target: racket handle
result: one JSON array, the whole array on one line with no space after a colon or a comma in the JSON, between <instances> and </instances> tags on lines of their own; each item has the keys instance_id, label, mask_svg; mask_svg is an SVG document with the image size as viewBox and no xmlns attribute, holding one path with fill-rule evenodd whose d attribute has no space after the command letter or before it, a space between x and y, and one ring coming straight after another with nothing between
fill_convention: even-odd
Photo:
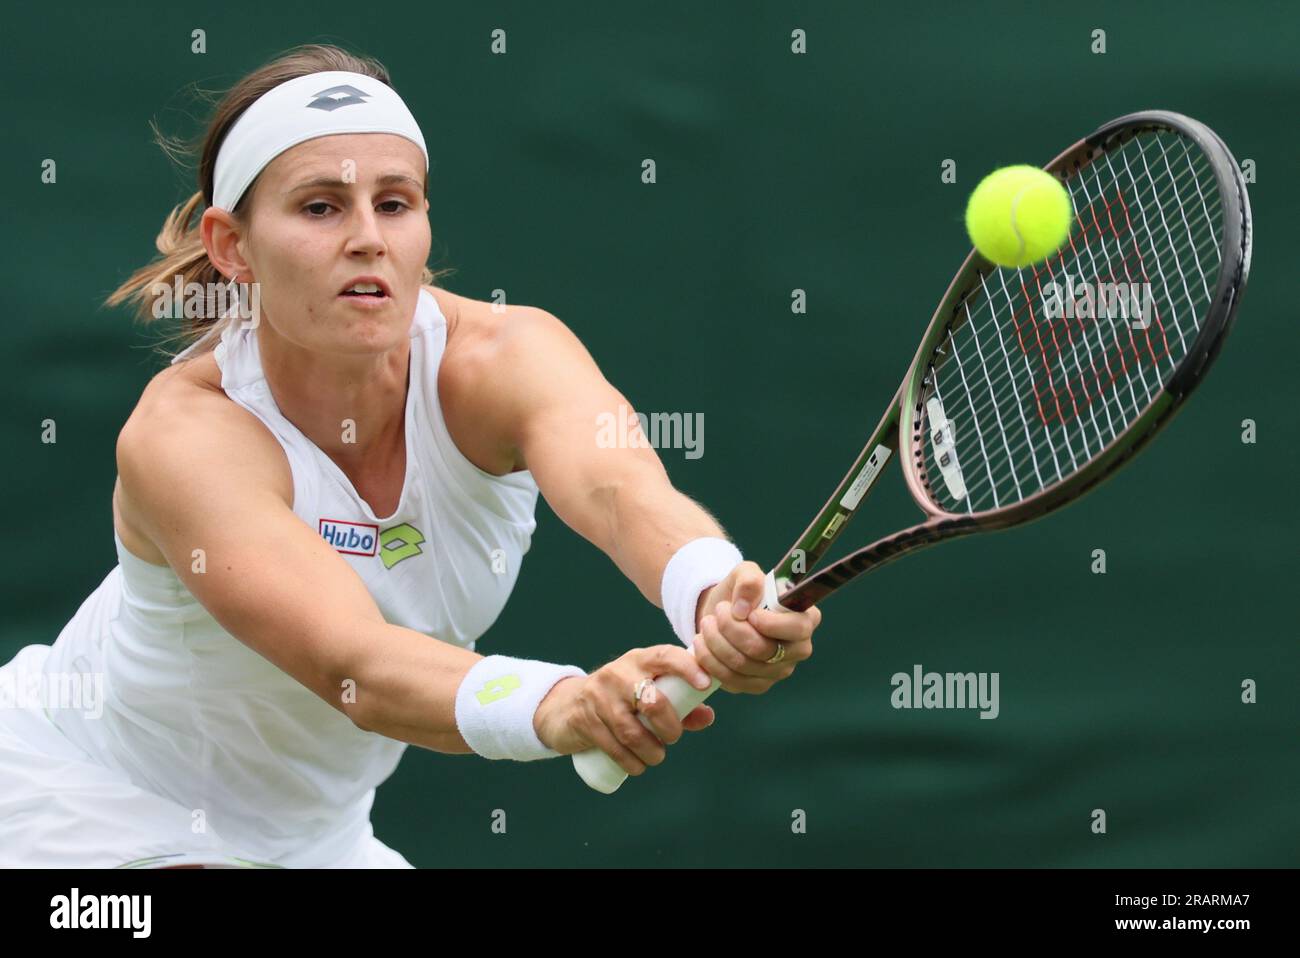
<instances>
[{"instance_id":1,"label":"racket handle","mask_svg":"<svg viewBox=\"0 0 1300 958\"><path fill-rule=\"evenodd\" d=\"M573 755L573 764L578 774L589 787L604 794L613 794L628 777L628 773L602 750L594 748ZM676 675L665 675L656 679L654 683L660 695L667 697L680 720L703 702L720 687L720 682L714 678L706 690L698 689ZM639 721L653 734L650 723L644 715L638 714Z\"/></svg>"},{"instance_id":2,"label":"racket handle","mask_svg":"<svg viewBox=\"0 0 1300 958\"><path fill-rule=\"evenodd\" d=\"M613 794L629 776L622 767L598 747L572 755L576 772L589 787L604 794ZM714 678L706 690L697 689L678 676L667 675L654 679L658 694L666 696L674 708L680 720L702 703L720 687L720 682ZM778 589L774 574L769 571L765 585L765 596L760 608L785 610L778 600ZM645 715L637 714L641 723L654 734L651 726Z\"/></svg>"}]
</instances>

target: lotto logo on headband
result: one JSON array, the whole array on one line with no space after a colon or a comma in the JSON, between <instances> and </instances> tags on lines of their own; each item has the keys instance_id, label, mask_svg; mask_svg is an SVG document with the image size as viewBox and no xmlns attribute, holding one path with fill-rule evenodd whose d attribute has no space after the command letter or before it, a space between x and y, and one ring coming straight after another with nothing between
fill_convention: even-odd
<instances>
[{"instance_id":1,"label":"lotto logo on headband","mask_svg":"<svg viewBox=\"0 0 1300 958\"><path fill-rule=\"evenodd\" d=\"M336 520L320 519L319 530L322 537L341 553L348 554L372 556L376 554L379 530L377 526Z\"/></svg>"},{"instance_id":2,"label":"lotto logo on headband","mask_svg":"<svg viewBox=\"0 0 1300 958\"><path fill-rule=\"evenodd\" d=\"M404 137L420 148L428 170L428 151L422 134L409 109L393 89L378 79L349 71L324 71L297 77L278 85L253 102L238 118L221 144L213 174L213 208L233 210L258 175L275 157L297 145L314 138L342 134L380 132Z\"/></svg>"},{"instance_id":3,"label":"lotto logo on headband","mask_svg":"<svg viewBox=\"0 0 1300 958\"><path fill-rule=\"evenodd\" d=\"M306 107L328 111L332 111L343 106L359 104L364 104L370 95L348 84L331 87L314 95L317 97Z\"/></svg>"}]
</instances>

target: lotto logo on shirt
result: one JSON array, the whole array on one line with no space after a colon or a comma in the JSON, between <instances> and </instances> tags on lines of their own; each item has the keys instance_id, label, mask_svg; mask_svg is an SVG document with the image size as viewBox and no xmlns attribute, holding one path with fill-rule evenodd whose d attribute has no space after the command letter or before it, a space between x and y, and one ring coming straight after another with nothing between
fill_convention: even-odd
<instances>
[{"instance_id":1,"label":"lotto logo on shirt","mask_svg":"<svg viewBox=\"0 0 1300 958\"><path fill-rule=\"evenodd\" d=\"M319 530L322 537L340 553L371 556L376 556L379 530L376 525L356 523L338 520L320 519Z\"/></svg>"}]
</instances>

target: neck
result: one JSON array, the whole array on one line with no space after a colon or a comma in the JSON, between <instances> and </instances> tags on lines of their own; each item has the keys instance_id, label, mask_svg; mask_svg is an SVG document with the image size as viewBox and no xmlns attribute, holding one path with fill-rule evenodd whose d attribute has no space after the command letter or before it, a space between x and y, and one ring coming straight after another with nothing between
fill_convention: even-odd
<instances>
[{"instance_id":1,"label":"neck","mask_svg":"<svg viewBox=\"0 0 1300 958\"><path fill-rule=\"evenodd\" d=\"M280 413L341 467L385 461L387 451L402 447L404 440L405 409L409 374L410 340L405 338L399 347L382 354L353 356L309 352L277 335L266 322L256 330L264 374Z\"/></svg>"}]
</instances>

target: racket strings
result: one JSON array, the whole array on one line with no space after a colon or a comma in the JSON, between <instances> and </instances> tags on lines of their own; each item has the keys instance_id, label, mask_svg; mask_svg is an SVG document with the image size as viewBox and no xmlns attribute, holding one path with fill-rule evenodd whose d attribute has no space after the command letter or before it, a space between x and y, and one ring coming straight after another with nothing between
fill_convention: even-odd
<instances>
[{"instance_id":1,"label":"racket strings","mask_svg":"<svg viewBox=\"0 0 1300 958\"><path fill-rule=\"evenodd\" d=\"M1035 468L1035 480L1043 484L1060 480L1076 469L1127 425L1126 417L1118 417L1103 405L1103 415L1099 418L1091 396L1086 396L1088 420L1080 424L1083 428L1081 434L1074 438L1067 429L1064 435L1064 452L1051 442L1058 434L1048 427L1037 445L1031 445L1031 468ZM1111 385L1112 407L1135 416L1154 396L1152 381L1148 377L1142 363L1143 355L1138 345L1130 340L1134 365L1128 363L1129 353L1122 348L1126 335L1121 328L1119 340L1103 363L1109 370L1104 376L1092 358L1086 371L1078 361L1079 343L1072 343L1069 352L1075 363L1076 380L1084 384L1083 392L1087 393L1088 370L1098 370L1091 375L1099 386ZM1040 379L1036 392L1038 419L1046 426L1050 427L1056 419L1068 422L1078 411L1078 392L1072 385L1067 388L1068 398L1063 394L1053 410L1042 405L1042 383ZM1010 472L1015 487L1010 494L1021 498L1024 494L1015 471L1015 459L1008 455L1006 468L999 470L997 475L988 474L988 485L995 493L994 507L1002 504L997 483L1005 480ZM1062 376L1068 380L1070 371L1065 349L1058 344L1053 348L1039 348L1039 354L1049 361L1055 355L1061 358ZM1128 409L1124 410L1126 394L1118 391L1119 375L1114 371L1117 365L1123 366L1127 389ZM1048 452L1047 475L1037 460L1040 448ZM1055 400L1057 394L1056 385L1049 380L1047 384ZM1096 445L1091 448L1088 426L1096 438ZM976 508L977 499L967 499L969 508ZM1156 358L1155 350L1148 350L1148 355ZM1018 387L1023 385L1017 377L1014 384ZM1048 373L1056 372L1049 364ZM1100 419L1106 420L1104 430ZM1086 340L1086 326L1082 331ZM1109 332L1104 324L1101 330ZM1025 442L1034 442L1030 436ZM1011 448L1012 453L1022 451ZM1135 367L1138 375L1132 376ZM1175 256L1181 251L1174 249Z\"/></svg>"},{"instance_id":2,"label":"racket strings","mask_svg":"<svg viewBox=\"0 0 1300 958\"><path fill-rule=\"evenodd\" d=\"M1143 379L1143 386L1149 391L1142 369L1145 360L1158 367L1160 358L1170 356L1160 309L1154 309L1142 334L1135 338L1130 329L1126 344L1124 335L1114 336L1111 349L1101 352L1102 370L1098 370L1096 354L1087 353L1088 371L1083 369L1074 348L1075 373L1066 375L1063 397L1053 386L1049 348L1042 341L1040 328L1027 304L1012 317L1019 334L1024 320L1038 339L1038 348L1047 377L1046 384L1034 383L1035 399L1040 420L1045 424L1079 415L1080 403L1086 408L1110 386L1122 379L1129 380L1129 361ZM1123 188L1119 186L1112 201L1101 195L1090 203L1087 212L1091 219L1082 238L1070 240L1076 256L1087 255L1098 286L1151 281L1130 218ZM1064 337L1073 348L1072 331L1068 319L1045 324L1051 339L1051 354L1063 355L1065 351L1057 337ZM1093 251L1098 248L1105 252L1107 235L1115 237L1121 248L1116 252L1120 260L1118 269L1107 254L1104 266L1096 261ZM1083 296L1088 313L1095 314L1108 304L1098 303L1092 287ZM1041 275L1034 276L1039 298L1045 297ZM1088 231L1095 231L1096 242L1087 242ZM1152 343L1151 324L1156 328L1156 344ZM1080 332L1086 339L1086 327L1081 323Z\"/></svg>"},{"instance_id":3,"label":"racket strings","mask_svg":"<svg viewBox=\"0 0 1300 958\"><path fill-rule=\"evenodd\" d=\"M974 324L974 332L976 336L986 335L990 325L981 321L992 312L994 324L998 321L997 311L998 297L988 291L986 285L983 290L983 296L978 299L976 308L972 309L970 297L963 306L966 312L967 321ZM1210 247L1218 255L1217 240L1212 229L1206 229L1202 237L1192 237L1208 251ZM1001 272L995 274L1001 285L1001 295L1005 300L1014 302L1011 292L1006 288L1006 275ZM1041 290L1044 278L1041 267L1034 279ZM1160 318L1159 305L1154 306L1158 328L1163 329L1163 322ZM1185 352L1185 337L1180 332L1180 338L1183 342ZM1056 276L1047 276L1047 280L1054 280ZM1022 283L1022 292L1026 292L1026 285ZM1084 249L1091 257L1090 247ZM1175 249L1173 254L1177 255L1181 250ZM1075 247L1079 245L1078 241L1074 240ZM1171 369L1175 364L1170 360Z\"/></svg>"},{"instance_id":4,"label":"racket strings","mask_svg":"<svg viewBox=\"0 0 1300 958\"><path fill-rule=\"evenodd\" d=\"M1025 497L1026 491L1020 487L1019 476L1014 470L1015 459L1028 447L1031 467L1040 488L1063 478L1080 465L1073 443L1067 442L1066 450L1070 455L1065 468L1050 441L1053 432L1047 431L1035 445L1031 425L1025 416L1025 408L1030 405L1018 391L1016 408L1020 415L1020 433L1013 442L1003 435L1006 468L1000 471L996 480L990 474L989 485L994 492L994 508L1004 504L998 496L999 483L1009 475L1015 488L1012 495L1015 502ZM986 392L991 395L1010 382L1012 390L1019 390L1032 380L1032 371L1017 375L1000 327L994 325L1005 366L991 373L977 334L975 340L979 352L978 363L985 378ZM1112 404L1104 404L1099 418L1095 405L1086 410L1097 442L1091 444L1086 428L1082 435L1084 462L1120 433L1127 422L1112 412ZM1138 367L1144 396L1138 397L1133 382L1127 384L1130 410L1134 417L1153 397L1151 385ZM987 414L989 404L985 403L977 409L968 406L968 420L979 424L981 417ZM992 407L999 427L1006 430L1003 407L995 403ZM1038 458L1039 452L1052 453L1046 464L1049 474L1045 477ZM1125 396L1117 394L1117 377L1112 384L1112 396L1121 407ZM1003 282L1002 294L1009 302L1014 300ZM943 394L943 386L936 386L939 396ZM1029 371L1029 362L1025 357L1024 368ZM995 295L986 288L985 292L991 298ZM964 372L958 353L959 370ZM1072 350L1076 363L1078 349ZM950 346L948 352L958 352Z\"/></svg>"},{"instance_id":5,"label":"racket strings","mask_svg":"<svg viewBox=\"0 0 1300 958\"><path fill-rule=\"evenodd\" d=\"M949 512L978 512L1012 505L1072 475L1097 456L1153 403L1192 347L1211 298L1221 261L1222 207L1209 159L1186 137L1164 130L1140 134L1096 158L1066 181L1076 211L1074 228L1066 245L1048 261L1026 270L999 269L985 276L958 307L932 362L925 384L947 422L946 446L932 435L923 437L925 477L935 503Z\"/></svg>"},{"instance_id":6,"label":"racket strings","mask_svg":"<svg viewBox=\"0 0 1300 958\"><path fill-rule=\"evenodd\" d=\"M1136 416L1140 410L1149 404L1158 392L1158 383L1149 378L1141 360L1143 355L1130 330L1118 328L1114 320L1108 320L1110 329L1103 326L1096 330L1100 338L1109 332L1114 334L1114 347L1112 352L1102 351L1102 365L1107 371L1104 377L1097 367L1096 350L1088 350L1087 326L1083 326L1083 345L1093 379L1100 387L1096 393L1104 393L1106 384L1112 386L1112 395L1118 390L1121 379L1116 368L1122 365L1132 416ZM1153 308L1152 323L1154 327L1154 336L1161 340L1157 351L1152 340L1153 330L1149 329L1138 335L1149 343L1145 355L1151 355L1154 361L1166 356L1170 375L1177 366L1174 362L1159 306ZM1090 455L1119 433L1127 422L1117 420L1108 407L1102 405L1102 414L1108 426L1109 438L1100 427L1095 407L1089 403L1087 409L1099 446L1090 450L1087 446L1087 433L1083 436L1086 455ZM1071 340L1070 356L1066 358L1064 350L1060 351L1063 361L1074 361L1077 377L1087 383L1087 375L1079 358L1079 344ZM1046 424L1053 419L1067 420L1071 418L1065 415L1049 416L1041 404L1041 391L1036 394L1038 418ZM1025 383L1034 381L1026 350L1026 361L1023 368L1027 370L1023 377L1014 378L1013 389L1021 389ZM1135 352L1134 368L1128 368L1126 352L1122 349L1126 337L1130 337L1130 342ZM1001 283L1001 298L1013 305L1016 299L1006 285L1005 276L997 276ZM996 395L995 390L1004 385L1001 381L989 382L989 395ZM988 330L986 326L974 330L976 341ZM1217 241L1208 235L1200 242L1211 247ZM985 287L985 295L991 301L997 297ZM1179 343L1186 343L1186 335L1179 333ZM1053 410L1061 413L1061 404L1057 403ZM1136 378L1127 378L1131 372L1136 372ZM1074 412L1078 412L1078 403L1074 403ZM1123 396L1115 396L1122 404ZM1174 255L1178 256L1179 250L1174 250ZM1040 356L1048 351L1040 350ZM1042 285L1039 277L1039 290ZM1182 351L1186 353L1186 345Z\"/></svg>"},{"instance_id":7,"label":"racket strings","mask_svg":"<svg viewBox=\"0 0 1300 958\"><path fill-rule=\"evenodd\" d=\"M1136 368L1139 376L1128 378L1128 396L1131 401L1129 421L1134 418L1154 399L1162 383L1149 381L1145 371L1140 363ZM1174 246L1171 251L1175 260L1180 260L1180 254L1192 253L1195 260L1199 261L1201 247L1205 245L1207 254L1211 248L1217 258L1219 253L1217 242L1212 230L1206 229L1204 237L1195 237L1200 242L1193 242L1185 246ZM1182 347L1179 358L1186 352L1187 337L1182 331L1183 325L1178 319L1178 297L1171 296L1174 306L1173 319L1179 334ZM1097 429L1098 446L1091 450L1085 448L1084 453L1090 456L1096 452L1100 452L1108 438ZM1123 428L1116 428L1112 421L1110 439L1114 438ZM1118 392L1114 397L1122 409L1124 395ZM1176 368L1176 364L1170 359L1167 372L1170 376ZM1144 401L1140 402L1137 394L1139 382L1144 393ZM1206 282L1203 286L1206 301L1211 296ZM1122 342L1125 335L1125 328L1121 325L1119 335ZM1088 438L1086 432L1081 436L1086 446ZM1149 329L1143 335L1149 338L1151 334ZM1159 318L1159 310L1155 310L1156 318ZM1158 327L1163 333L1163 322ZM1052 434L1050 430L1046 435L1049 439ZM1167 277L1164 286L1168 289ZM1168 350L1168 339L1164 345ZM1126 426L1128 422L1123 422L1121 426ZM1190 297L1190 291L1184 290ZM1140 352L1136 358L1141 358ZM1096 422L1095 415L1092 422ZM1203 270L1197 270L1203 274Z\"/></svg>"},{"instance_id":8,"label":"racket strings","mask_svg":"<svg viewBox=\"0 0 1300 958\"><path fill-rule=\"evenodd\" d=\"M977 299L977 307L971 310L969 298L965 305L969 317L978 323L983 318L991 313L997 320L998 306L998 300L985 290L984 296ZM1095 258L1093 244L1084 245L1080 243L1078 237L1072 237L1070 241L1072 250L1077 258L1086 256L1095 266ZM1216 243L1217 238L1212 229L1207 228L1202 236L1198 237L1194 236L1188 238L1192 240L1199 240L1202 246L1211 245L1217 257L1218 251ZM1046 264L1036 270L1033 279L1041 286L1045 278L1049 281L1057 279L1056 274L1045 274L1046 266L1051 264ZM1006 274L1000 271L997 275L1004 289L1006 284ZM1090 222L1086 222L1083 228L1085 232L1095 229ZM1183 249L1180 247L1173 250L1175 257ZM976 330L982 334L986 330L981 327ZM1086 199L1086 182L1082 187ZM1084 296L1086 300L1093 301L1092 296ZM1073 194L1078 197L1080 190L1076 189ZM1167 288L1167 280L1162 280L1162 284ZM1026 307L1031 307L1032 303L1025 303ZM1100 248L1104 254L1105 250L1104 245ZM1082 254L1078 249L1083 245ZM1027 285L1022 283L1022 290ZM1100 238L1104 240L1104 233ZM1161 248L1156 252L1163 252ZM1111 272L1116 272L1112 267ZM1083 219L1081 214L1078 218ZM1072 278L1067 275L1066 279Z\"/></svg>"},{"instance_id":9,"label":"racket strings","mask_svg":"<svg viewBox=\"0 0 1300 958\"><path fill-rule=\"evenodd\" d=\"M1080 464L1077 455L1075 454L1074 443L1067 442L1070 438L1067 433L1066 440L1067 438L1066 451L1070 454L1069 457L1070 461L1067 466L1070 468L1076 468ZM1053 462L1049 463L1057 473L1057 478L1064 474L1065 470L1061 464L1066 457L1062 455L1055 456ZM1039 418L1043 421L1045 425L1050 425L1051 421L1054 417L1043 410L1040 402L1039 411ZM1145 375L1143 373L1143 384L1149 399L1151 392L1151 387L1149 382L1146 382ZM993 476L989 475L989 484L996 490L996 482ZM1050 351L1046 349L1040 348L1040 355L1046 355L1050 356ZM1013 472L1013 478L1018 481L1013 481L1013 485L1019 485L1017 476ZM1078 239L1076 239L1075 248L1076 252L1081 244ZM1060 349L1059 344L1055 352L1059 354L1063 354L1064 350ZM1053 434L1049 429L1046 435L1047 440L1051 438ZM1113 422L1110 427L1112 432L1116 432ZM1097 423L1095 414L1092 418L1093 424ZM1018 491L1020 495L1024 495L1023 488ZM1013 469L1015 460L1014 459L1010 459ZM1094 244L1089 243L1087 248L1091 249ZM1094 427L1100 434L1100 429L1094 425ZM1086 445L1087 436L1085 432L1084 439ZM1040 469L1036 478L1042 474ZM1088 238L1085 234L1082 238L1086 240ZM1130 383L1130 393L1132 390L1132 383ZM1141 357L1140 352L1137 357L1139 360ZM1086 217L1084 220L1085 224L1088 223ZM1085 454L1089 452L1086 448L1084 451ZM1179 252L1178 250L1174 250L1175 254ZM975 419L976 423L978 424L978 418ZM1122 357L1124 353L1118 353ZM1062 420L1063 419L1068 417L1061 416ZM1141 371L1141 366L1139 365L1139 371ZM1086 328L1082 331L1086 333ZM1003 279L1003 283L1005 284L1005 279ZM1122 405L1122 396L1120 400ZM1042 478L1046 480L1047 476ZM972 504L975 500L971 500ZM1105 437L1103 436L1103 442Z\"/></svg>"}]
</instances>

